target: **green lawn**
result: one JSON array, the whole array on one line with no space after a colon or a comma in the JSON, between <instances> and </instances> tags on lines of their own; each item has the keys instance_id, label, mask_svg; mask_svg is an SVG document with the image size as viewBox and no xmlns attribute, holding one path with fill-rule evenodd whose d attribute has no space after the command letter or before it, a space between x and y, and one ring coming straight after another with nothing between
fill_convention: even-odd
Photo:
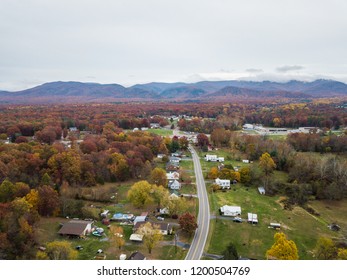
<instances>
[{"instance_id":1,"label":"green lawn","mask_svg":"<svg viewBox=\"0 0 347 280\"><path fill-rule=\"evenodd\" d=\"M148 129L147 131L151 133L163 136L171 136L173 133L174 132L170 129L165 129L159 128L161 129Z\"/></svg>"},{"instance_id":2,"label":"green lawn","mask_svg":"<svg viewBox=\"0 0 347 280\"><path fill-rule=\"evenodd\" d=\"M247 257L259 259L264 259L266 251L270 248L273 243L274 230L268 228L269 222L274 222L281 223L282 231L297 244L299 252L300 259L312 259L312 251L315 246L317 239L321 236L329 236L333 238L339 235L333 232L328 229L326 223L320 218L315 217L308 213L300 207L296 207L291 211L283 210L279 202L280 197L271 197L259 195L255 188L247 190L239 184L235 191L219 192L212 194L212 207L211 211L218 213L218 208L224 205L237 205L242 207L242 218L247 219L247 213L250 212L258 214L259 225L252 225L245 222L240 224L218 217L211 224L210 243L207 250L210 253L221 254L225 247L231 242L235 244L240 255Z\"/></svg>"}]
</instances>

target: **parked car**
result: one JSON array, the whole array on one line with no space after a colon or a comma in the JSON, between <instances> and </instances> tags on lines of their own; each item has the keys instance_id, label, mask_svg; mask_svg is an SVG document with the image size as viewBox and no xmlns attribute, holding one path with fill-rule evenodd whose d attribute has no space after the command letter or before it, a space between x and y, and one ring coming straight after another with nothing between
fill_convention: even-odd
<instances>
[{"instance_id":1,"label":"parked car","mask_svg":"<svg viewBox=\"0 0 347 280\"><path fill-rule=\"evenodd\" d=\"M158 216L157 215L157 220L162 221L164 221L164 217Z\"/></svg>"},{"instance_id":2,"label":"parked car","mask_svg":"<svg viewBox=\"0 0 347 280\"><path fill-rule=\"evenodd\" d=\"M240 217L235 217L234 219L233 217L233 222L240 223L242 223L242 218Z\"/></svg>"}]
</instances>

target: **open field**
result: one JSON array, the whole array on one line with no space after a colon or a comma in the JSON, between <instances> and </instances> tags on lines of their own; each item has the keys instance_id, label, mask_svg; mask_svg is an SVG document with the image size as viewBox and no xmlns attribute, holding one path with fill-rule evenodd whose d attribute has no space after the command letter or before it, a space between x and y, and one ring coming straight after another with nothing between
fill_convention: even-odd
<instances>
[{"instance_id":1,"label":"open field","mask_svg":"<svg viewBox=\"0 0 347 280\"><path fill-rule=\"evenodd\" d=\"M317 239L322 236L328 236L332 238L336 238L340 235L329 230L325 221L318 217L313 216L300 207L296 207L291 211L283 210L280 201L281 197L270 197L261 195L253 188L248 190L242 186L238 185L235 191L221 192L210 194L213 206L212 211L218 214L218 208L226 204L242 206L242 219L247 219L247 213L250 212L258 214L259 225L253 225L246 222L240 223L233 223L230 218L224 218L217 214L217 218L213 222L211 228L210 245L207 249L208 253L221 254L225 247L231 242L235 244L240 255L246 257L258 259L264 259L266 251L272 246L275 230L267 228L270 222L281 223L281 229L289 238L295 242L298 248L300 259L313 259L312 251L315 246ZM335 209L342 215L345 213L344 209Z\"/></svg>"},{"instance_id":2,"label":"open field","mask_svg":"<svg viewBox=\"0 0 347 280\"><path fill-rule=\"evenodd\" d=\"M160 128L158 129L148 129L147 132L148 132L159 135L164 136L171 136L173 133L174 132L170 129L166 129Z\"/></svg>"}]
</instances>

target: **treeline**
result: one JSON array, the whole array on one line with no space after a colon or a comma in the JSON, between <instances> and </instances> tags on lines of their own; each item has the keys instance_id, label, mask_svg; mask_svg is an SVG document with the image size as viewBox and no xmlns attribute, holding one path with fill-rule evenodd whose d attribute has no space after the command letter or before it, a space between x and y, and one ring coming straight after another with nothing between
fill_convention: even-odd
<instances>
[{"instance_id":1,"label":"treeline","mask_svg":"<svg viewBox=\"0 0 347 280\"><path fill-rule=\"evenodd\" d=\"M338 129L342 126L347 127L347 113L341 104L327 103L304 103L302 104L288 104L280 106L275 105L261 106L250 106L245 114L244 119L246 123L263 124L264 126L275 127L284 127L293 128L309 126L307 127L317 127L331 129Z\"/></svg>"}]
</instances>

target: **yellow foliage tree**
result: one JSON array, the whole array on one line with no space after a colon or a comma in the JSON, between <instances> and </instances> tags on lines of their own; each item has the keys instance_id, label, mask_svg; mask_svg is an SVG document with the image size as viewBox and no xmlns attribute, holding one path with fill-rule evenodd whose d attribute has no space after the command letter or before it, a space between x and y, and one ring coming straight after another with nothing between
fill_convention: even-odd
<instances>
[{"instance_id":1,"label":"yellow foliage tree","mask_svg":"<svg viewBox=\"0 0 347 280\"><path fill-rule=\"evenodd\" d=\"M298 250L295 243L291 240L287 239L284 233L276 233L274 236L275 241L271 248L266 252L266 258L268 259L289 260L296 260L299 258L298 254Z\"/></svg>"},{"instance_id":2,"label":"yellow foliage tree","mask_svg":"<svg viewBox=\"0 0 347 280\"><path fill-rule=\"evenodd\" d=\"M146 181L140 181L136 183L130 188L130 189L127 196L129 200L134 206L138 208L142 207L151 203L153 203L153 199L151 195L152 187L153 186Z\"/></svg>"},{"instance_id":3,"label":"yellow foliage tree","mask_svg":"<svg viewBox=\"0 0 347 280\"><path fill-rule=\"evenodd\" d=\"M147 222L147 223L140 227L137 231L137 233L143 235L143 241L148 250L149 254L151 254L152 250L158 243L160 241L164 238L163 237L159 229L158 230L158 226L152 225L151 223Z\"/></svg>"},{"instance_id":4,"label":"yellow foliage tree","mask_svg":"<svg viewBox=\"0 0 347 280\"><path fill-rule=\"evenodd\" d=\"M153 169L150 176L150 180L149 180L152 184L156 184L157 186L161 186L165 187L167 183L166 171L164 169L156 167L156 168Z\"/></svg>"},{"instance_id":5,"label":"yellow foliage tree","mask_svg":"<svg viewBox=\"0 0 347 280\"><path fill-rule=\"evenodd\" d=\"M47 257L52 260L72 260L77 258L77 252L72 248L71 243L70 243L66 241L54 241L47 244L45 254L46 252ZM40 257L44 257L41 253Z\"/></svg>"},{"instance_id":6,"label":"yellow foliage tree","mask_svg":"<svg viewBox=\"0 0 347 280\"><path fill-rule=\"evenodd\" d=\"M341 260L347 260L347 249L339 249L338 252L338 259Z\"/></svg>"},{"instance_id":7,"label":"yellow foliage tree","mask_svg":"<svg viewBox=\"0 0 347 280\"><path fill-rule=\"evenodd\" d=\"M214 179L218 178L218 176L219 172L217 167L212 167L209 172L208 175L208 179Z\"/></svg>"},{"instance_id":8,"label":"yellow foliage tree","mask_svg":"<svg viewBox=\"0 0 347 280\"><path fill-rule=\"evenodd\" d=\"M330 260L336 258L336 248L334 243L332 240L332 239L326 237L322 237L318 239L315 249L315 254L317 259L324 260Z\"/></svg>"},{"instance_id":9,"label":"yellow foliage tree","mask_svg":"<svg viewBox=\"0 0 347 280\"><path fill-rule=\"evenodd\" d=\"M30 204L32 205L33 209L37 210L38 209L39 199L39 194L37 190L33 189L31 189L31 190L25 197L26 201Z\"/></svg>"},{"instance_id":10,"label":"yellow foliage tree","mask_svg":"<svg viewBox=\"0 0 347 280\"><path fill-rule=\"evenodd\" d=\"M120 249L121 249L121 247L125 245L124 232L122 227L116 226L111 226L109 230L109 238L111 242L112 243L117 247Z\"/></svg>"}]
</instances>

